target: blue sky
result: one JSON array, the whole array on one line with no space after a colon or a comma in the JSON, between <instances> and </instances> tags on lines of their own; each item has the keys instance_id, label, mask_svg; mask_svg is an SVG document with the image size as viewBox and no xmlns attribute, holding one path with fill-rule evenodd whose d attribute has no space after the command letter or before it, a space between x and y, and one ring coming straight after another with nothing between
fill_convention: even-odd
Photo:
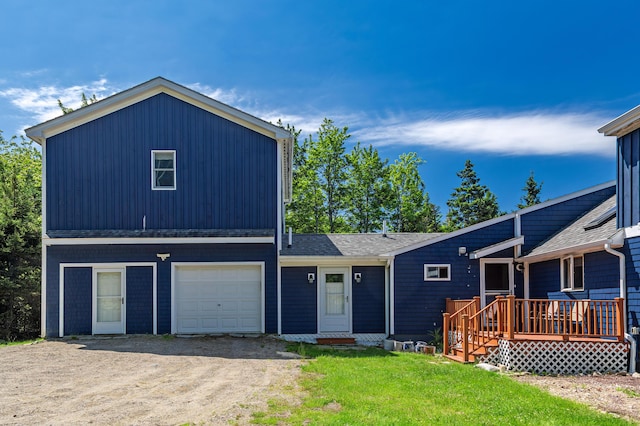
<instances>
[{"instance_id":1,"label":"blue sky","mask_svg":"<svg viewBox=\"0 0 640 426\"><path fill-rule=\"evenodd\" d=\"M306 134L314 133L325 116L350 129L352 143L372 144L392 162L402 152L416 151L426 162L420 169L430 195L446 215L446 201L459 181L455 174L471 159L481 180L495 193L504 212L514 209L530 171L543 183L543 200L615 179L615 140L597 134L597 128L640 103L637 18L640 14L640 3L633 0L595 1L382 1L134 1L31 1L3 0L0 11L6 29L0 45L0 127L6 138L59 113L55 99L76 107L82 92L102 98L160 75L267 120L294 124Z\"/></svg>"}]
</instances>

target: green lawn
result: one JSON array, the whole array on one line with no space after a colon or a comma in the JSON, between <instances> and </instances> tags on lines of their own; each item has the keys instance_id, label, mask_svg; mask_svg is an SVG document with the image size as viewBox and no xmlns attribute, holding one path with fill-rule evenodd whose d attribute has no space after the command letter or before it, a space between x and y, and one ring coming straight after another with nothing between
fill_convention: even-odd
<instances>
[{"instance_id":1,"label":"green lawn","mask_svg":"<svg viewBox=\"0 0 640 426\"><path fill-rule=\"evenodd\" d=\"M362 351L319 350L311 345L299 345L294 349L312 358L303 369L302 385L304 392L303 404L294 404L293 390L286 390L282 399L271 401L268 412L255 413L253 421L260 424L381 425L410 425L415 424L438 425L615 425L630 424L620 419L594 411L585 406L550 395L534 387L516 382L507 376L480 370L472 366L448 362L444 358L410 353L392 353L373 348Z\"/></svg>"}]
</instances>

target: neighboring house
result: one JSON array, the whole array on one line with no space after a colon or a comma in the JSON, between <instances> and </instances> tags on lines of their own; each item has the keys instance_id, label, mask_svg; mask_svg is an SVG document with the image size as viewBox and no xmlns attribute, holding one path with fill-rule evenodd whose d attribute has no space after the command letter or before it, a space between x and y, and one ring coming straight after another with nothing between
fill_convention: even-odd
<instances>
[{"instance_id":1,"label":"neighboring house","mask_svg":"<svg viewBox=\"0 0 640 426\"><path fill-rule=\"evenodd\" d=\"M271 333L293 341L314 341L320 337L349 338L365 344L380 344L384 338L426 340L433 332L450 326L447 299L475 300L470 314L484 315L507 300L495 296L510 296L543 306L535 319L527 309L509 307L529 323L523 333L545 314L548 319L556 300L573 313L583 300L612 301L621 296L626 303L622 330L614 330L624 351L629 350L619 336L640 326L640 227L640 106L599 129L605 134L618 136L618 179L447 234L397 234L305 235L285 233L284 209L291 192L292 135L285 130L164 79L158 78L27 130L27 135L43 147L43 236L42 335L55 337L83 334L168 334ZM599 313L597 326L616 318L617 314ZM448 339L460 333L445 329Z\"/></svg>"}]
</instances>

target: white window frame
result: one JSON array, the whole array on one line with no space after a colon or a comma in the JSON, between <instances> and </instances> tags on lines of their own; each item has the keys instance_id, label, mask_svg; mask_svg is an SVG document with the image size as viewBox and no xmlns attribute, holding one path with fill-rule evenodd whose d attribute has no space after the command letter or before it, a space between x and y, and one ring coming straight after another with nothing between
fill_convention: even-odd
<instances>
[{"instance_id":1,"label":"white window frame","mask_svg":"<svg viewBox=\"0 0 640 426\"><path fill-rule=\"evenodd\" d=\"M561 291L565 292L580 291L584 291L584 287L585 283L584 278L584 274L585 264L583 255L569 255L561 258L560 263L560 271ZM582 287L577 288L575 285L575 277L576 259L580 259L581 267L581 275ZM566 263L571 271L570 275L566 273L566 265Z\"/></svg>"},{"instance_id":2,"label":"white window frame","mask_svg":"<svg viewBox=\"0 0 640 426\"><path fill-rule=\"evenodd\" d=\"M152 190L176 190L177 184L177 177L176 154L176 150L151 150L151 184ZM168 153L172 154L173 160L173 169L165 169L168 170L173 170L173 186L156 186L156 171L160 169L155 168L155 157L157 153L161 153L165 154Z\"/></svg>"},{"instance_id":3,"label":"white window frame","mask_svg":"<svg viewBox=\"0 0 640 426\"><path fill-rule=\"evenodd\" d=\"M424 264L424 281L451 281L451 264ZM438 276L440 276L440 272L442 268L446 269L447 273L447 278L433 278L429 277L427 272L429 268L438 268Z\"/></svg>"}]
</instances>

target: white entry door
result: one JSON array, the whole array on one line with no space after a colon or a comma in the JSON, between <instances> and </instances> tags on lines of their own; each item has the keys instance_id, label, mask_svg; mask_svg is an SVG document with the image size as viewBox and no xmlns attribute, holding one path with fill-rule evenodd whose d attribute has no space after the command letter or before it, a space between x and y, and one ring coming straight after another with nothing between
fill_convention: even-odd
<instances>
[{"instance_id":1,"label":"white entry door","mask_svg":"<svg viewBox=\"0 0 640 426\"><path fill-rule=\"evenodd\" d=\"M324 268L320 270L319 303L319 332L350 332L350 307L349 303L350 283L350 279L349 268Z\"/></svg>"},{"instance_id":2,"label":"white entry door","mask_svg":"<svg viewBox=\"0 0 640 426\"><path fill-rule=\"evenodd\" d=\"M121 334L125 333L125 302L124 298L125 280L125 272L124 268L118 268L116 269L94 269L93 274L93 334Z\"/></svg>"}]
</instances>

